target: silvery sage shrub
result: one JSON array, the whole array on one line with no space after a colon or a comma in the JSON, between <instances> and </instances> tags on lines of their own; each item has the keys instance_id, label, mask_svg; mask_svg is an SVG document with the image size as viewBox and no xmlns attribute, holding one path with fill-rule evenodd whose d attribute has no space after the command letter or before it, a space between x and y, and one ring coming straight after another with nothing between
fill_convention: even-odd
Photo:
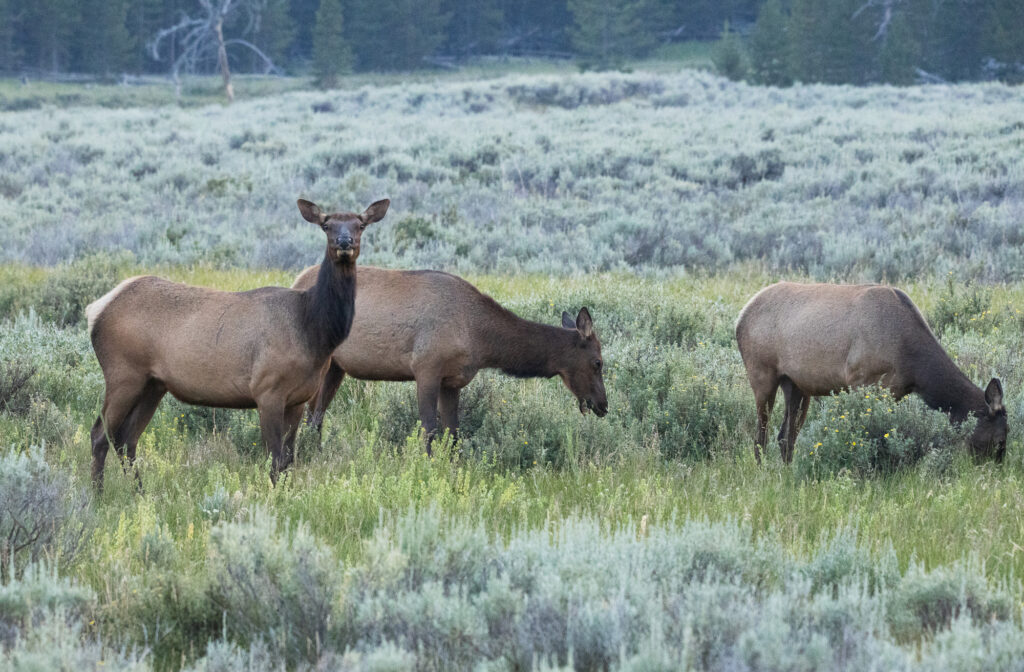
<instances>
[{"instance_id":1,"label":"silvery sage shrub","mask_svg":"<svg viewBox=\"0 0 1024 672\"><path fill-rule=\"evenodd\" d=\"M948 629L956 618L970 618L977 625L999 621L1007 621L1013 612L1013 605L1008 591L1002 586L992 586L986 581L983 569L975 562L964 562L951 566L925 571L921 565L915 563L910 566L890 596L888 618L893 636L902 641L913 640Z\"/></svg>"},{"instance_id":2,"label":"silvery sage shrub","mask_svg":"<svg viewBox=\"0 0 1024 672\"><path fill-rule=\"evenodd\" d=\"M0 454L0 583L5 583L18 576L25 566L33 560L49 558L58 562L70 561L77 552L89 523L87 508L88 499L84 489L76 485L68 474L49 465L42 457L42 449L34 447L26 453L11 448Z\"/></svg>"},{"instance_id":3,"label":"silvery sage shrub","mask_svg":"<svg viewBox=\"0 0 1024 672\"><path fill-rule=\"evenodd\" d=\"M265 638L270 646L279 648L290 663L302 660L315 661L329 644L333 625L333 610L341 585L341 566L330 551L301 522L290 528L278 530L278 523L270 513L258 508L247 521L235 523L220 522L210 532L210 555L208 564L211 597L224 614L225 627L228 634L243 641Z\"/></svg>"},{"instance_id":4,"label":"silvery sage shrub","mask_svg":"<svg viewBox=\"0 0 1024 672\"><path fill-rule=\"evenodd\" d=\"M52 568L43 563L32 563L19 576L0 586L0 669L16 671L71 670L111 670L115 672L143 672L150 669L146 651L123 646L115 642L104 642L88 630L86 621L96 604L95 595L91 589L59 576Z\"/></svg>"}]
</instances>

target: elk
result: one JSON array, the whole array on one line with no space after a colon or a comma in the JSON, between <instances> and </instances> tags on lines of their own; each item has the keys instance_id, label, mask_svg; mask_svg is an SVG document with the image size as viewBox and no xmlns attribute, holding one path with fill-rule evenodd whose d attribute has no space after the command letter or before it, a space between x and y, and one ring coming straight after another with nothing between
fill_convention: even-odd
<instances>
[{"instance_id":1,"label":"elk","mask_svg":"<svg viewBox=\"0 0 1024 672\"><path fill-rule=\"evenodd\" d=\"M309 411L308 423L320 433L325 413L346 374L361 380L415 381L420 422L426 433L427 449L438 430L438 414L442 429L457 437L459 393L481 369L495 368L515 377L559 377L577 400L581 414L591 410L601 418L609 410L604 387L601 348L588 308L582 308L575 319L563 312L561 326L551 326L521 319L461 278L437 271L400 271L361 266L357 273L360 290L356 300L356 313L350 337L336 349ZM315 284L316 268L307 268L292 285L302 290Z\"/></svg>"},{"instance_id":2,"label":"elk","mask_svg":"<svg viewBox=\"0 0 1024 672\"><path fill-rule=\"evenodd\" d=\"M753 296L740 313L735 329L738 346L755 397L758 424L754 455L760 464L760 450L766 448L768 424L778 390L781 386L786 406L778 438L782 459L791 462L796 438L806 418L810 397L827 395L842 389L878 383L889 389L896 399L916 392L929 407L945 412L953 423L962 423L972 416L978 421L969 443L975 456L993 455L998 462L1004 458L1007 432L1007 419L1001 382L994 377L984 391L972 383L947 354L910 298L899 289L878 285L805 284L782 282L766 287Z\"/></svg>"},{"instance_id":3,"label":"elk","mask_svg":"<svg viewBox=\"0 0 1024 672\"><path fill-rule=\"evenodd\" d=\"M89 335L106 383L103 407L91 430L93 483L102 491L104 465L111 439L118 454L133 465L137 443L166 391L187 404L228 408L257 408L264 442L272 457L271 480L276 483L279 473L292 462L295 436L304 406L313 396L333 351L347 337L352 324L356 286L356 266L363 229L386 216L389 200L373 202L362 214L342 213L327 214L311 201L297 201L302 218L321 227L327 237L325 256L308 287L301 291L279 287L267 287L241 292L228 292L177 283L151 275L128 278L86 308Z\"/></svg>"}]
</instances>

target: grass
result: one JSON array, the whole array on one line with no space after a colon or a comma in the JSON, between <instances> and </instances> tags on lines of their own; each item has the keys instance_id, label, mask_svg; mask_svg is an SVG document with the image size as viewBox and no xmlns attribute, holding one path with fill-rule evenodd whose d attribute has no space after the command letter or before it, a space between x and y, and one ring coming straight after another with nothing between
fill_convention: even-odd
<instances>
[{"instance_id":1,"label":"grass","mask_svg":"<svg viewBox=\"0 0 1024 672\"><path fill-rule=\"evenodd\" d=\"M177 97L171 78L153 75L123 83L113 77L86 83L37 80L30 78L24 82L19 78L0 77L0 111L30 110L45 107L67 108L87 106L122 108L174 105L192 107L225 103L220 75L183 75L181 97ZM342 91L368 87L395 86L414 83L449 82L471 82L513 75L568 75L579 71L573 59L554 59L494 56L471 59L450 68L428 68L405 72L351 73L340 78L337 89ZM673 72L682 68L713 69L710 58L711 42L690 41L663 45L650 56L629 65L627 69L637 69L655 72ZM281 76L236 74L232 78L237 101L242 101L293 92L316 90L313 79L300 74Z\"/></svg>"},{"instance_id":2,"label":"grass","mask_svg":"<svg viewBox=\"0 0 1024 672\"><path fill-rule=\"evenodd\" d=\"M429 459L413 432L411 384L346 381L329 412L322 451L303 438L297 462L277 487L271 487L253 412L210 411L165 400L139 445L143 495L109 457L105 493L93 502L93 531L81 553L61 571L90 587L97 595L90 631L103 638L148 644L160 668L201 655L201 642L218 635L220 619L202 589L210 559L210 536L218 520L242 520L252 511L270 509L284 525L302 524L348 568L366 563L371 540L410 511L436 510L453 524L476 523L492 538L510 543L531 530L557 530L565 521L590 520L606 531L670 530L694 520L745 526L754 539L777 546L794 563L808 563L828 549L837 530L854 530L859 545L878 561L893 553L901 571L943 568L969 561L995 585L1008 583L1013 600L1024 600L1016 580L1024 571L1024 555L1017 543L1024 532L1024 457L1019 433L1021 368L996 354L1017 341L1018 307L1024 300L1024 283L986 287L987 304L971 298L968 305L995 316L973 330L949 329L943 341L966 369L1000 367L1011 408L1011 441L1006 465L975 465L959 447L951 472L938 478L919 468L875 478L803 479L771 450L765 467L757 467L752 456L753 402L731 340L732 319L749 296L774 277L752 268L743 272L649 277L606 274L591 276L471 276L472 281L521 314L553 323L562 309L589 304L605 346L612 413L606 418L581 417L557 380L517 381L486 373L467 388L468 414L510 418L497 430L476 424L477 432L496 432L490 444L469 435L458 454L446 443ZM54 330L42 320L9 315L0 345L0 362L18 354L38 367L32 394L51 410L0 413L0 430L21 450L44 451L48 463L69 471L80 486L88 484L88 432L103 386L81 324ZM719 428L706 459L670 458L656 421L634 401L659 389L656 379L631 374L630 359L642 352L647 367L676 366L673 385L700 388L684 370L724 388L704 400L737 400L738 418L706 417L709 411L671 417L671 423L709 422ZM117 277L147 271L182 281L235 290L289 282L292 273L272 270L124 266ZM30 297L55 272L32 266L5 265L0 273L11 292ZM938 314L958 285L922 282L905 287L926 314ZM686 332L661 331L665 324L684 322L691 313L704 315ZM170 629L155 640L151 631L158 620ZM559 439L532 453L548 432Z\"/></svg>"}]
</instances>

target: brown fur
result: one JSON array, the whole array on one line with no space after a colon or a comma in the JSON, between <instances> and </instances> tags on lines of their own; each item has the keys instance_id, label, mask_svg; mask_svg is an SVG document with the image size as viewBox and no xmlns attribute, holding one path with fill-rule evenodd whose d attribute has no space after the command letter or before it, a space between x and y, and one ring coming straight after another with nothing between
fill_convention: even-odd
<instances>
[{"instance_id":1,"label":"brown fur","mask_svg":"<svg viewBox=\"0 0 1024 672\"><path fill-rule=\"evenodd\" d=\"M976 455L994 451L1000 461L1005 451L1006 414L1002 404L1002 386L995 378L984 392L963 374L940 345L917 308L903 291L880 285L803 284L783 282L762 289L742 309L735 329L738 345L756 401L758 421L755 455L760 462L760 449L766 447L768 422L778 388L783 390L786 408L778 439L784 461L791 461L796 437L806 418L809 397L827 395L846 388L878 383L890 389L896 398L917 392L930 407L945 411L955 423L974 415L979 421L971 442Z\"/></svg>"},{"instance_id":2,"label":"brown fur","mask_svg":"<svg viewBox=\"0 0 1024 672\"><path fill-rule=\"evenodd\" d=\"M331 352L345 338L351 326L355 287L355 267L362 229L385 215L388 201L375 202L364 214L341 213L327 215L309 201L298 201L305 219L319 225L329 237L324 262L315 268L316 279L304 292L272 286L244 292L228 292L186 285L151 276L130 278L87 308L90 337L105 378L106 392L102 410L92 430L93 480L100 489L110 437L117 451L133 462L137 443L166 391L186 403L217 407L258 409L264 441L273 458L272 479L291 462L293 444L303 405L315 394L319 377L328 365Z\"/></svg>"},{"instance_id":3,"label":"brown fur","mask_svg":"<svg viewBox=\"0 0 1024 672\"><path fill-rule=\"evenodd\" d=\"M602 376L601 348L586 307L575 321L564 313L562 327L544 325L519 318L457 276L433 271L398 271L362 266L358 271L359 292L356 299L356 313L350 337L335 350L330 368L310 410L309 422L319 430L327 408L346 374L365 380L416 381L420 419L429 440L438 430L438 412L442 429L457 432L459 391L483 368L496 368L518 377L559 377L577 398L581 412L591 409L602 416L608 411ZM308 288L315 279L315 268L308 268L296 280L292 288Z\"/></svg>"}]
</instances>

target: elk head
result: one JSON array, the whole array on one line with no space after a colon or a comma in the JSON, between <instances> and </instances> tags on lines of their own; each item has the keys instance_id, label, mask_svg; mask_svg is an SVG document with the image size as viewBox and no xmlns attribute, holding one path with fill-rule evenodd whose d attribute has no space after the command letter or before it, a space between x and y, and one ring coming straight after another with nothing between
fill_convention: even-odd
<instances>
[{"instance_id":1,"label":"elk head","mask_svg":"<svg viewBox=\"0 0 1024 672\"><path fill-rule=\"evenodd\" d=\"M563 328L576 331L573 346L566 356L558 372L565 385L577 399L580 411L585 414L588 410L592 410L601 418L609 412L603 379L603 361L601 353L601 345L594 329L591 316L587 308L583 306L575 320L567 313L563 311L562 320Z\"/></svg>"},{"instance_id":2,"label":"elk head","mask_svg":"<svg viewBox=\"0 0 1024 672\"><path fill-rule=\"evenodd\" d=\"M370 205L362 214L348 213L339 213L327 214L318 206L310 201L298 199L298 207L304 219L321 227L327 236L327 255L335 264L354 264L359 255L361 234L368 225L378 221L385 216L390 203L388 199L379 200Z\"/></svg>"},{"instance_id":3,"label":"elk head","mask_svg":"<svg viewBox=\"0 0 1024 672\"><path fill-rule=\"evenodd\" d=\"M1003 392L1000 380L994 377L986 387L984 396L986 408L982 411L976 414L977 424L970 440L971 447L975 456L980 457L994 456L997 461L1002 461L1005 452L1008 429L1007 420L1007 414L1003 401Z\"/></svg>"}]
</instances>

